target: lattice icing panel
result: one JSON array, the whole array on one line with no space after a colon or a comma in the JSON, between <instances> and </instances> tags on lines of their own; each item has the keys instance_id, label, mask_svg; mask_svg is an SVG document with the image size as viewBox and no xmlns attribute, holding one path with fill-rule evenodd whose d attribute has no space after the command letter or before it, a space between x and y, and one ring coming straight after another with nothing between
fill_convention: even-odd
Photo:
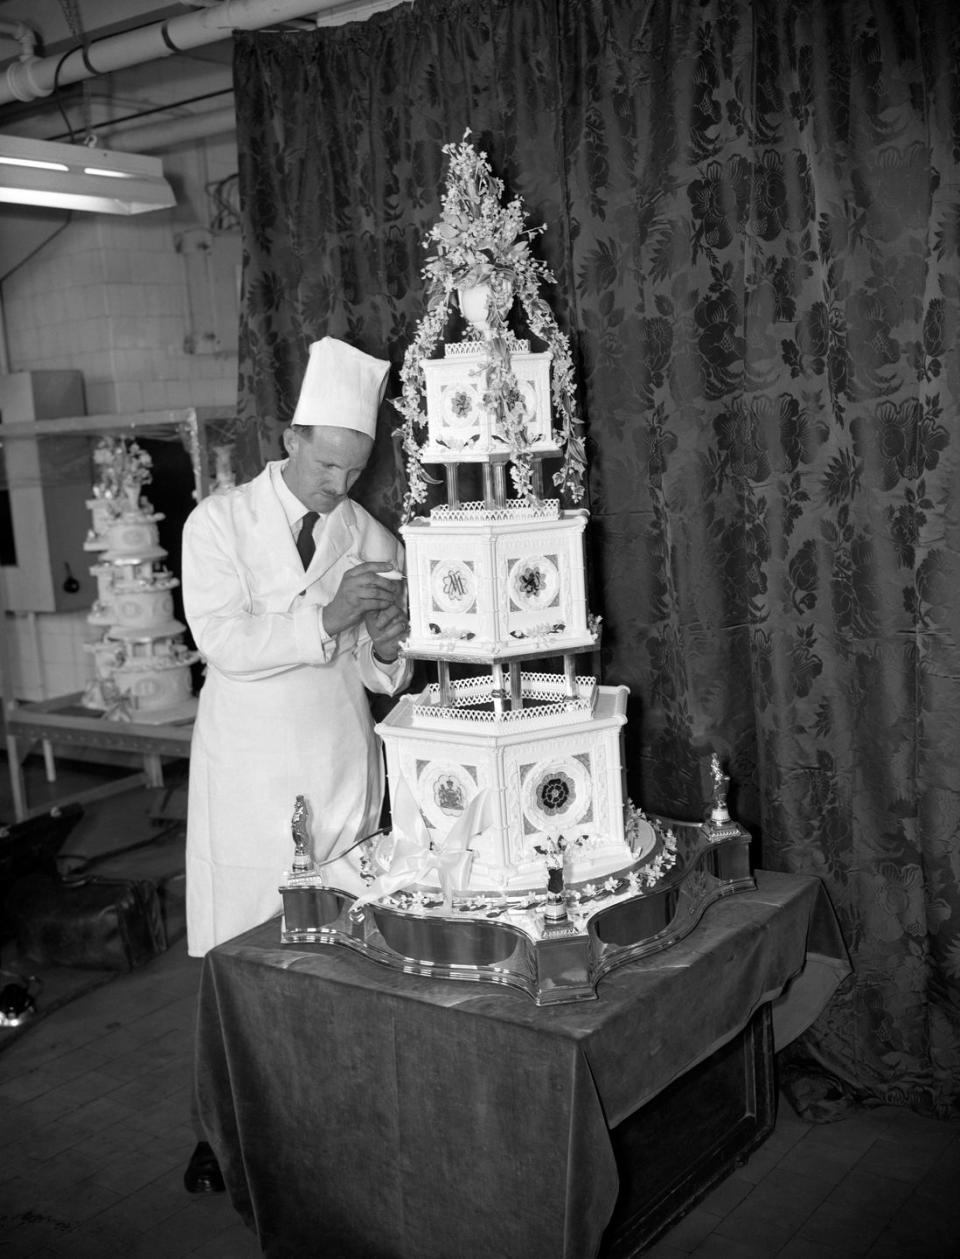
<instances>
[{"instance_id":1,"label":"lattice icing panel","mask_svg":"<svg viewBox=\"0 0 960 1259\"><path fill-rule=\"evenodd\" d=\"M495 522L514 522L530 520L557 520L560 515L559 501L555 499L546 499L530 503L512 502L499 506L492 507L481 501L471 501L454 505L442 504L431 509L430 516L432 521L439 524L463 524L474 525Z\"/></svg>"},{"instance_id":2,"label":"lattice icing panel","mask_svg":"<svg viewBox=\"0 0 960 1259\"><path fill-rule=\"evenodd\" d=\"M439 685L432 684L414 700L412 715L414 723L421 726L453 728L464 723L478 727L503 728L514 726L530 729L581 722L593 712L597 691L596 679L589 677L575 678L576 696L568 695L565 676L559 674L521 673L519 694L523 707L513 708L505 705L503 711L497 711L493 704L494 682L490 676L461 679L450 683L448 702L443 704Z\"/></svg>"}]
</instances>

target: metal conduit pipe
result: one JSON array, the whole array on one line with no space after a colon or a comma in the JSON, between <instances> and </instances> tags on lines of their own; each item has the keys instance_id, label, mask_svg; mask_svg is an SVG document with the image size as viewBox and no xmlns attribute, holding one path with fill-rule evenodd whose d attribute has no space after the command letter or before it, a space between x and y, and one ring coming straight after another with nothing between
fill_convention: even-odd
<instances>
[{"instance_id":1,"label":"metal conduit pipe","mask_svg":"<svg viewBox=\"0 0 960 1259\"><path fill-rule=\"evenodd\" d=\"M209 110L184 117L126 127L112 131L109 124L98 125L93 129L103 143L103 147L113 151L147 153L172 147L178 144L234 131L236 126L235 110L232 106Z\"/></svg>"},{"instance_id":2,"label":"metal conduit pipe","mask_svg":"<svg viewBox=\"0 0 960 1259\"><path fill-rule=\"evenodd\" d=\"M0 37L6 37L21 44L21 59L33 57L38 38L33 29L21 21L0 20Z\"/></svg>"},{"instance_id":3,"label":"metal conduit pipe","mask_svg":"<svg viewBox=\"0 0 960 1259\"><path fill-rule=\"evenodd\" d=\"M91 41L85 48L79 45L64 56L30 57L11 63L0 81L0 105L18 101L28 102L48 95L53 91L55 76L59 87L148 62L229 38L233 30L256 30L342 5L341 0L223 0L218 4L133 30Z\"/></svg>"}]
</instances>

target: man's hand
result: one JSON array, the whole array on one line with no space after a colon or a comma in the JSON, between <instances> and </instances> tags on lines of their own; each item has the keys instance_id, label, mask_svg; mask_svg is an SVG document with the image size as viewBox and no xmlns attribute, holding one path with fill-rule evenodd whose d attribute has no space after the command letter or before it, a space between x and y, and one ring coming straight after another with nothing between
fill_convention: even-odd
<instances>
[{"instance_id":1,"label":"man's hand","mask_svg":"<svg viewBox=\"0 0 960 1259\"><path fill-rule=\"evenodd\" d=\"M322 619L325 632L332 636L359 623L369 615L398 607L398 600L402 599L403 583L379 576L380 572L395 571L391 563L383 561L369 561L357 565L344 574L334 598L323 608Z\"/></svg>"},{"instance_id":2,"label":"man's hand","mask_svg":"<svg viewBox=\"0 0 960 1259\"><path fill-rule=\"evenodd\" d=\"M365 624L377 656L383 663L391 663L397 659L399 644L409 633L409 624L403 609L395 605L381 611L368 614L365 618Z\"/></svg>"}]
</instances>

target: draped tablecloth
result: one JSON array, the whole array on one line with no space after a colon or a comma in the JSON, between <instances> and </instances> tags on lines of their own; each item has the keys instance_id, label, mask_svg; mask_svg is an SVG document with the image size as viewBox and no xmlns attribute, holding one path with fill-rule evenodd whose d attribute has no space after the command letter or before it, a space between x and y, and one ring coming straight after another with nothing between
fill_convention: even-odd
<instances>
[{"instance_id":1,"label":"draped tablecloth","mask_svg":"<svg viewBox=\"0 0 960 1259\"><path fill-rule=\"evenodd\" d=\"M586 1259L596 1253L617 1197L618 1176L608 1131L740 1032L761 1005L772 1002L777 1049L809 1025L850 969L839 929L822 884L814 878L759 871L756 888L710 905L694 932L668 950L613 972L598 986L598 1000L540 1008L524 993L489 985L404 975L339 946L281 945L278 918L210 951L204 962L198 1015L197 1084L200 1113L237 1210L254 1227L268 1256L321 1255L336 1259Z\"/></svg>"}]
</instances>

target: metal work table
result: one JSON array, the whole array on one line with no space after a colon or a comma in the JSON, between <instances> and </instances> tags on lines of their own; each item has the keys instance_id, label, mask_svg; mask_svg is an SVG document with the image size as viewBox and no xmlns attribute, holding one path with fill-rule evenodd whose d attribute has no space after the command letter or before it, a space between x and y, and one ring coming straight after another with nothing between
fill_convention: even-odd
<instances>
[{"instance_id":1,"label":"metal work table","mask_svg":"<svg viewBox=\"0 0 960 1259\"><path fill-rule=\"evenodd\" d=\"M188 757L193 723L191 714L174 724L147 724L106 720L81 705L82 693L76 693L45 701L9 705L5 714L6 739L13 804L16 822L50 811L51 801L31 809L28 804L22 763L38 741L42 745L47 781L56 782L55 744L136 754L142 757L142 769L97 786L63 796L52 802L54 806L103 798L142 785L157 787L163 785L163 759L184 759Z\"/></svg>"}]
</instances>

